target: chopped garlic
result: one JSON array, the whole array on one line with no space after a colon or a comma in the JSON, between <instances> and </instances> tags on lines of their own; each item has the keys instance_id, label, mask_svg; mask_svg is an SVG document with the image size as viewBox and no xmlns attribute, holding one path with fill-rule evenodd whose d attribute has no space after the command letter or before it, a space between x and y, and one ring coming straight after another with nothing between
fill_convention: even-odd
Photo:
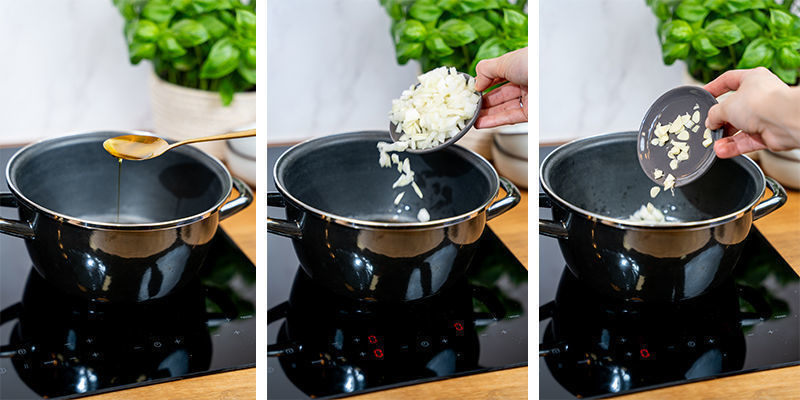
<instances>
[{"instance_id":1,"label":"chopped garlic","mask_svg":"<svg viewBox=\"0 0 800 400\"><path fill-rule=\"evenodd\" d=\"M650 143L653 145L659 145L660 142L659 139L655 138L653 139L652 139Z\"/></svg>"},{"instance_id":2,"label":"chopped garlic","mask_svg":"<svg viewBox=\"0 0 800 400\"><path fill-rule=\"evenodd\" d=\"M702 143L703 146L707 148L708 147L713 143L713 139L709 138L706 138Z\"/></svg>"},{"instance_id":3,"label":"chopped garlic","mask_svg":"<svg viewBox=\"0 0 800 400\"><path fill-rule=\"evenodd\" d=\"M663 178L663 171L659 169L656 168L653 174L655 179L660 179L662 176Z\"/></svg>"},{"instance_id":4,"label":"chopped garlic","mask_svg":"<svg viewBox=\"0 0 800 400\"><path fill-rule=\"evenodd\" d=\"M696 133L699 130L700 126L701 125L696 125L692 128L692 132Z\"/></svg>"},{"instance_id":5,"label":"chopped garlic","mask_svg":"<svg viewBox=\"0 0 800 400\"><path fill-rule=\"evenodd\" d=\"M653 186L650 191L650 194L651 198L655 198L657 196L661 189L659 186Z\"/></svg>"},{"instance_id":6,"label":"chopped garlic","mask_svg":"<svg viewBox=\"0 0 800 400\"><path fill-rule=\"evenodd\" d=\"M423 193L422 192L416 183L417 182L412 182L411 184L413 189L420 199L424 198L423 197Z\"/></svg>"},{"instance_id":7,"label":"chopped garlic","mask_svg":"<svg viewBox=\"0 0 800 400\"><path fill-rule=\"evenodd\" d=\"M661 211L654 207L652 204L648 202L647 205L644 205L632 215L629 218L629 220L639 222L647 222L658 223L665 222L665 218Z\"/></svg>"},{"instance_id":8,"label":"chopped garlic","mask_svg":"<svg viewBox=\"0 0 800 400\"><path fill-rule=\"evenodd\" d=\"M690 136L689 132L685 130L683 130L677 135L677 139L687 141L685 140L689 140Z\"/></svg>"},{"instance_id":9,"label":"chopped garlic","mask_svg":"<svg viewBox=\"0 0 800 400\"><path fill-rule=\"evenodd\" d=\"M670 133L675 133L679 131L682 128L683 124L682 120L680 115L676 117L676 118L670 126L669 130L667 131Z\"/></svg>"},{"instance_id":10,"label":"chopped garlic","mask_svg":"<svg viewBox=\"0 0 800 400\"><path fill-rule=\"evenodd\" d=\"M700 113L699 111L695 111L692 115L692 121L695 123L699 123L700 119Z\"/></svg>"},{"instance_id":11,"label":"chopped garlic","mask_svg":"<svg viewBox=\"0 0 800 400\"><path fill-rule=\"evenodd\" d=\"M675 179L673 175L672 174L668 174L664 182L664 190L671 190L673 197L674 195L674 187Z\"/></svg>"},{"instance_id":12,"label":"chopped garlic","mask_svg":"<svg viewBox=\"0 0 800 400\"><path fill-rule=\"evenodd\" d=\"M405 193L406 192L400 192L396 197L394 200L394 204L397 205L398 205Z\"/></svg>"},{"instance_id":13,"label":"chopped garlic","mask_svg":"<svg viewBox=\"0 0 800 400\"><path fill-rule=\"evenodd\" d=\"M685 124L691 120L691 116L687 113L683 115L682 114L681 119L682 123Z\"/></svg>"},{"instance_id":14,"label":"chopped garlic","mask_svg":"<svg viewBox=\"0 0 800 400\"><path fill-rule=\"evenodd\" d=\"M669 165L672 170L674 170L678 168L678 163L680 162L676 159L674 159L670 161Z\"/></svg>"},{"instance_id":15,"label":"chopped garlic","mask_svg":"<svg viewBox=\"0 0 800 400\"><path fill-rule=\"evenodd\" d=\"M680 151L682 152L678 154L677 157L676 161L684 161L688 159L689 158L688 153L688 151L684 150L685 151Z\"/></svg>"},{"instance_id":16,"label":"chopped garlic","mask_svg":"<svg viewBox=\"0 0 800 400\"><path fill-rule=\"evenodd\" d=\"M710 139L712 137L710 129L706 128L703 134L703 138L706 139Z\"/></svg>"},{"instance_id":17,"label":"chopped garlic","mask_svg":"<svg viewBox=\"0 0 800 400\"><path fill-rule=\"evenodd\" d=\"M700 108L699 104L696 103L694 107L693 106L693 110L696 110Z\"/></svg>"},{"instance_id":18,"label":"chopped garlic","mask_svg":"<svg viewBox=\"0 0 800 400\"><path fill-rule=\"evenodd\" d=\"M422 222L426 222L430 220L430 216L428 212L425 208L421 208L418 213L417 218L418 220Z\"/></svg>"}]
</instances>

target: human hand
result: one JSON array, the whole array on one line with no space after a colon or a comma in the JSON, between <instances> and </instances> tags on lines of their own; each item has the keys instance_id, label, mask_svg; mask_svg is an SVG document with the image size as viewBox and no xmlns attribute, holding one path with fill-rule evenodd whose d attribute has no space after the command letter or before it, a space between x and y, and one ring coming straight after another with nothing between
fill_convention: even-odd
<instances>
[{"instance_id":1,"label":"human hand","mask_svg":"<svg viewBox=\"0 0 800 400\"><path fill-rule=\"evenodd\" d=\"M476 67L476 90L481 91L498 84L508 82L504 85L491 91L483 96L483 105L475 124L475 128L487 128L523 122L527 122L528 92L527 59L528 51L527 47L503 55L499 57L480 61Z\"/></svg>"},{"instance_id":2,"label":"human hand","mask_svg":"<svg viewBox=\"0 0 800 400\"><path fill-rule=\"evenodd\" d=\"M730 91L735 91L720 103L709 109L706 127L713 130L725 126L725 136L715 143L714 150L719 158L730 158L745 153L762 149L781 151L800 147L800 93L796 89L792 89L766 68L760 67L753 69L728 71L703 87L715 97Z\"/></svg>"}]
</instances>

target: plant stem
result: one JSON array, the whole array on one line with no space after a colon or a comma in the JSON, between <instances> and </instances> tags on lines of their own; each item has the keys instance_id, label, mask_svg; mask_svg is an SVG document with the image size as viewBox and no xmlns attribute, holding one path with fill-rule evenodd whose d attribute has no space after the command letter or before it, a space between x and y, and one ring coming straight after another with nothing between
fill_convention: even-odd
<instances>
[{"instance_id":1,"label":"plant stem","mask_svg":"<svg viewBox=\"0 0 800 400\"><path fill-rule=\"evenodd\" d=\"M728 46L728 47L732 62L732 68L736 68L736 66L738 63L736 59L736 56L734 48L732 46Z\"/></svg>"}]
</instances>

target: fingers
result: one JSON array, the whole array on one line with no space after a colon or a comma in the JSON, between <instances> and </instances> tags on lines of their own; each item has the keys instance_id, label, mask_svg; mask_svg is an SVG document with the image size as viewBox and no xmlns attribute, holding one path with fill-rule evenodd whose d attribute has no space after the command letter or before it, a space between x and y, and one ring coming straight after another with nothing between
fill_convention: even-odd
<instances>
[{"instance_id":1,"label":"fingers","mask_svg":"<svg viewBox=\"0 0 800 400\"><path fill-rule=\"evenodd\" d=\"M732 136L723 138L716 141L714 145L714 150L719 158L730 158L749 152L767 148L760 137L743 133Z\"/></svg>"},{"instance_id":2,"label":"fingers","mask_svg":"<svg viewBox=\"0 0 800 400\"><path fill-rule=\"evenodd\" d=\"M523 107L520 107L518 97L496 106L482 109L474 126L479 129L489 128L504 125L520 123L527 121L527 98L523 97Z\"/></svg>"},{"instance_id":3,"label":"fingers","mask_svg":"<svg viewBox=\"0 0 800 400\"><path fill-rule=\"evenodd\" d=\"M703 88L715 97L717 97L727 92L737 90L739 87L742 79L745 74L752 70L731 70L724 73L704 86Z\"/></svg>"},{"instance_id":4,"label":"fingers","mask_svg":"<svg viewBox=\"0 0 800 400\"><path fill-rule=\"evenodd\" d=\"M483 96L483 107L490 107L507 102L512 99L518 99L523 94L522 90L519 86L509 83L488 93Z\"/></svg>"},{"instance_id":5,"label":"fingers","mask_svg":"<svg viewBox=\"0 0 800 400\"><path fill-rule=\"evenodd\" d=\"M507 81L504 77L504 72L500 70L501 66L500 58L495 58L493 59L487 59L479 61L476 67L476 78L475 89L478 91L482 91L496 84Z\"/></svg>"},{"instance_id":6,"label":"fingers","mask_svg":"<svg viewBox=\"0 0 800 400\"><path fill-rule=\"evenodd\" d=\"M734 100L733 97L729 97L724 103L715 104L708 109L708 115L706 118L706 128L713 130L718 129L730 121L728 117L728 109L727 105Z\"/></svg>"}]
</instances>

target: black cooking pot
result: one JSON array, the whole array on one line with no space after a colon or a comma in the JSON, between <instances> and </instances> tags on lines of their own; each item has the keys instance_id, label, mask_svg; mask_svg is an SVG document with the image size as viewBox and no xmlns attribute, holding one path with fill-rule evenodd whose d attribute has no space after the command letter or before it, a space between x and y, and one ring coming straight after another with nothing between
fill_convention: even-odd
<instances>
[{"instance_id":1,"label":"black cooking pot","mask_svg":"<svg viewBox=\"0 0 800 400\"><path fill-rule=\"evenodd\" d=\"M275 182L279 193L268 193L268 205L286 208L287 220L268 218L267 231L291 238L302 267L310 276L336 293L368 301L411 301L431 296L464 274L487 222L516 205L521 197L515 185L500 177L485 159L462 147L453 146L428 154L401 154L401 159L407 157L424 198L420 199L409 186L405 188L406 194L397 206L393 202L399 191L391 188L399 174L396 168L381 168L378 163L377 142L390 140L387 132L356 132L317 138L294 146L280 156L274 167ZM417 222L417 211L424 207L430 213L430 222ZM495 200L501 185L506 192L505 198Z\"/></svg>"},{"instance_id":2,"label":"black cooking pot","mask_svg":"<svg viewBox=\"0 0 800 400\"><path fill-rule=\"evenodd\" d=\"M772 315L771 307L758 291L747 286L737 285L731 277L706 294L679 303L633 303L596 294L587 285L565 270L561 278L554 301L540 306L540 320L550 319L543 336L540 352L554 378L565 388L578 397L589 397L624 392L629 390L689 379L699 379L741 369L745 361L746 348L743 327L756 324ZM740 311L740 302L750 304L755 312Z\"/></svg>"},{"instance_id":3,"label":"black cooking pot","mask_svg":"<svg viewBox=\"0 0 800 400\"><path fill-rule=\"evenodd\" d=\"M771 178L765 178L759 167L751 160L743 156L730 159L718 159L707 173L692 183L675 189L674 197L667 190L652 200L648 191L654 185L640 169L635 149L637 132L624 132L591 137L571 142L556 149L542 161L540 172L541 183L544 193L540 194L540 207L552 208L553 220L539 220L540 234L557 238L570 271L595 291L631 301L679 301L701 295L729 277L738 259L753 221L765 216L785 203L787 196L783 188ZM628 217L649 201L667 216L667 223L657 224L629 221ZM773 196L761 202L767 185Z\"/></svg>"},{"instance_id":4,"label":"black cooking pot","mask_svg":"<svg viewBox=\"0 0 800 400\"><path fill-rule=\"evenodd\" d=\"M7 344L0 347L0 357L8 357L22 380L35 392L46 397L68 396L148 380L176 377L207 370L211 362L212 348L209 326L217 326L238 315L236 307L221 289L202 285L198 279L194 279L168 297L145 303L102 303L62 294L35 272L30 272L21 301L0 311L0 324L16 321ZM217 305L223 312L211 313L206 310L206 301Z\"/></svg>"},{"instance_id":5,"label":"black cooking pot","mask_svg":"<svg viewBox=\"0 0 800 400\"><path fill-rule=\"evenodd\" d=\"M234 214L252 202L252 193L246 184L232 177L220 161L191 146L179 147L151 160L121 164L104 150L102 143L106 139L128 133L115 131L76 135L46 140L27 146L13 155L6 168L6 179L11 193L0 194L0 205L19 208L19 221L0 218L0 232L24 238L35 269L60 290L96 301L139 302L163 297L197 275L220 221ZM233 186L240 193L237 198L227 201ZM120 205L117 219L118 181Z\"/></svg>"}]
</instances>

